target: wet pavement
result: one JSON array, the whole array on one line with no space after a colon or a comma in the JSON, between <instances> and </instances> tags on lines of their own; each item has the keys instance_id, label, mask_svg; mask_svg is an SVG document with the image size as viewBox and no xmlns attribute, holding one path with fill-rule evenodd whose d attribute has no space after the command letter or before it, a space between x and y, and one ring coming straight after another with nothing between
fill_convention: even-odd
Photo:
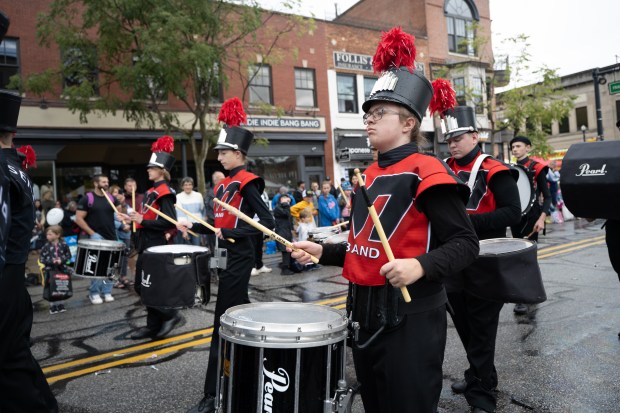
<instances>
[{"instance_id":1,"label":"wet pavement","mask_svg":"<svg viewBox=\"0 0 620 413\"><path fill-rule=\"evenodd\" d=\"M548 300L537 306L532 306L526 316L514 316L512 304L505 305L501 313L497 342L496 364L499 377L497 412L618 412L620 403L620 310L620 284L609 263L600 220L590 224L578 220L550 226L546 237L541 237L539 257ZM35 306L35 319L32 333L34 354L44 369L63 412L182 412L199 401L202 394L213 315L214 299L208 306L182 310L182 321L167 340L157 342L128 340L132 330L145 324L145 311L132 291L114 289L116 302L93 306L87 298L88 280L76 279L74 283L75 296L67 302L67 313L49 315L46 301L41 300L41 287L29 287ZM280 276L277 270L251 278L251 298L253 302L275 301L316 302L342 309L347 286L337 267L323 268L293 276ZM469 408L463 397L452 393L449 384L461 378L466 365L465 353L450 320L444 367L444 384L438 412L468 412ZM280 255L265 256L266 265L276 268ZM354 401L352 413L364 413L358 396ZM347 369L349 385L356 382L350 361ZM212 283L212 293L216 295L217 285Z\"/></svg>"}]
</instances>

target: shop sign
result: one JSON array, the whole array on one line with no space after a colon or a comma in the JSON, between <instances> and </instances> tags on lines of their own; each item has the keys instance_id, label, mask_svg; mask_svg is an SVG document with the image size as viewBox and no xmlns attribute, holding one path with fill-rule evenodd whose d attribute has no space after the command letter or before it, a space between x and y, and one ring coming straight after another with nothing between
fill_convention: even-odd
<instances>
[{"instance_id":1,"label":"shop sign","mask_svg":"<svg viewBox=\"0 0 620 413\"><path fill-rule=\"evenodd\" d=\"M255 118L249 117L247 121L247 126L258 128L281 128L292 129L290 128L299 129L321 129L321 122L319 119L301 118L290 118L268 117Z\"/></svg>"},{"instance_id":2,"label":"shop sign","mask_svg":"<svg viewBox=\"0 0 620 413\"><path fill-rule=\"evenodd\" d=\"M334 51L333 54L334 61L334 65L336 68L349 69L360 70L364 71L373 72L372 61L372 55L365 55L343 52Z\"/></svg>"}]
</instances>

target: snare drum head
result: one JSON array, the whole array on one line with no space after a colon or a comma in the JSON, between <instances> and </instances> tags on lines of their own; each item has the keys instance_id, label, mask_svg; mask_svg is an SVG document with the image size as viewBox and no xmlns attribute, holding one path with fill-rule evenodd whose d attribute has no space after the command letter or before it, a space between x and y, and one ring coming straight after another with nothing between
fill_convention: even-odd
<instances>
[{"instance_id":1,"label":"snare drum head","mask_svg":"<svg viewBox=\"0 0 620 413\"><path fill-rule=\"evenodd\" d=\"M480 240L480 249L479 256L493 256L510 253L527 249L536 246L535 242L526 239L512 238L494 238L490 239Z\"/></svg>"},{"instance_id":2,"label":"snare drum head","mask_svg":"<svg viewBox=\"0 0 620 413\"><path fill-rule=\"evenodd\" d=\"M228 309L221 318L221 336L231 341L251 346L292 348L311 347L339 341L347 334L346 330L347 320L342 312L333 308L315 304L270 302L271 303L255 303L236 306Z\"/></svg>"},{"instance_id":3,"label":"snare drum head","mask_svg":"<svg viewBox=\"0 0 620 413\"><path fill-rule=\"evenodd\" d=\"M163 245L150 247L146 251L153 253L164 253L181 254L186 253L190 254L193 253L208 252L208 248L204 247L184 244L174 244L170 245Z\"/></svg>"},{"instance_id":4,"label":"snare drum head","mask_svg":"<svg viewBox=\"0 0 620 413\"><path fill-rule=\"evenodd\" d=\"M532 206L535 200L535 192L533 189L533 183L526 171L526 168L518 164L514 164L515 169L518 171L519 175L517 182L517 186L519 191L521 210L522 214L526 214Z\"/></svg>"},{"instance_id":5,"label":"snare drum head","mask_svg":"<svg viewBox=\"0 0 620 413\"><path fill-rule=\"evenodd\" d=\"M331 236L326 239L325 239L324 243L329 244L343 244L348 242L349 235L349 231L344 231L344 232L334 235Z\"/></svg>"},{"instance_id":6,"label":"snare drum head","mask_svg":"<svg viewBox=\"0 0 620 413\"><path fill-rule=\"evenodd\" d=\"M119 241L105 240L82 239L78 241L78 248L86 248L96 250L115 251L119 251L125 249L125 244Z\"/></svg>"}]
</instances>

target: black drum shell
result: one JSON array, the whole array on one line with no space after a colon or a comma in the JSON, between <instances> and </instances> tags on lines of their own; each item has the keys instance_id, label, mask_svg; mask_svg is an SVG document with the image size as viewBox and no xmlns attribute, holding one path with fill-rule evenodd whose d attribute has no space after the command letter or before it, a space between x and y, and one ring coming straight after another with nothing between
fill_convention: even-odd
<instances>
[{"instance_id":1,"label":"black drum shell","mask_svg":"<svg viewBox=\"0 0 620 413\"><path fill-rule=\"evenodd\" d=\"M562 161L562 166L560 180L560 186L563 200L572 214L579 217L590 218L620 219L620 141L596 142L580 143L571 145Z\"/></svg>"},{"instance_id":2,"label":"black drum shell","mask_svg":"<svg viewBox=\"0 0 620 413\"><path fill-rule=\"evenodd\" d=\"M470 294L490 301L506 303L538 304L546 301L546 294L537 257L537 243L527 240L505 238L481 240L481 253L475 262L464 270L465 284L465 290ZM518 243L531 244L527 247L495 254L482 254L484 244L493 242Z\"/></svg>"},{"instance_id":3,"label":"black drum shell","mask_svg":"<svg viewBox=\"0 0 620 413\"><path fill-rule=\"evenodd\" d=\"M77 247L76 258L74 265L74 274L86 278L109 278L113 276L113 272L120 264L123 252L125 248L125 244L117 241L83 239L78 241Z\"/></svg>"},{"instance_id":4,"label":"black drum shell","mask_svg":"<svg viewBox=\"0 0 620 413\"><path fill-rule=\"evenodd\" d=\"M209 276L208 267L208 262L210 255L208 250L200 252L152 252L150 248L143 252L143 273L141 279L141 296L144 306L166 309L174 309L189 308L195 305L196 290L198 285L209 286L209 282L204 278ZM210 288L204 288L203 292L208 295L202 300L207 303L210 298ZM178 259L187 260L187 264L179 264ZM154 248L161 248L165 246Z\"/></svg>"}]
</instances>

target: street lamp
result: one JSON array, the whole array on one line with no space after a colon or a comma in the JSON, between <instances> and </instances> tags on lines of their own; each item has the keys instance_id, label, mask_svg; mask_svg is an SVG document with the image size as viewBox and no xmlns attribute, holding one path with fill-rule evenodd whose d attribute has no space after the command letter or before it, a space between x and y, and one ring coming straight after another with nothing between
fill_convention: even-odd
<instances>
[{"instance_id":1,"label":"street lamp","mask_svg":"<svg viewBox=\"0 0 620 413\"><path fill-rule=\"evenodd\" d=\"M582 125L580 129L581 129L583 136L583 142L586 142L586 135L587 127L584 125Z\"/></svg>"}]
</instances>

